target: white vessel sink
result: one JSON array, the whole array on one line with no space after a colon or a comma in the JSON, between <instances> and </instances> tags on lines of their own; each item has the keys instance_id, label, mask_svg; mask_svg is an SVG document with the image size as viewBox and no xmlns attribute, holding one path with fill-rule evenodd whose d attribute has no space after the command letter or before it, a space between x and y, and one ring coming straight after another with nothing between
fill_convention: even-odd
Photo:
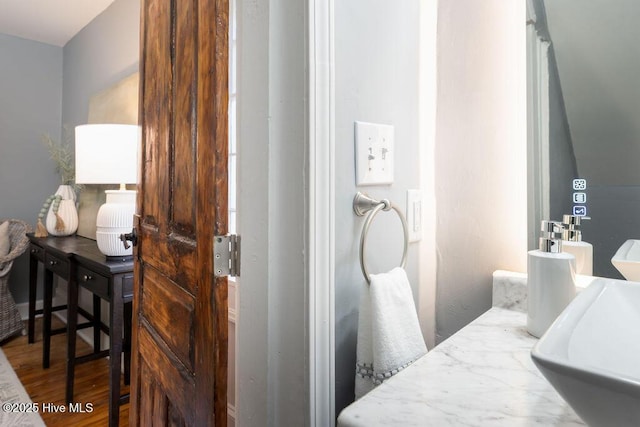
<instances>
[{"instance_id":1,"label":"white vessel sink","mask_svg":"<svg viewBox=\"0 0 640 427\"><path fill-rule=\"evenodd\" d=\"M531 352L533 361L541 372L559 393L589 426L640 426L640 283L619 280L598 278L575 298L545 333Z\"/></svg>"},{"instance_id":2,"label":"white vessel sink","mask_svg":"<svg viewBox=\"0 0 640 427\"><path fill-rule=\"evenodd\" d=\"M631 239L626 241L617 251L611 261L616 268L627 280L640 281L640 240L635 240Z\"/></svg>"}]
</instances>

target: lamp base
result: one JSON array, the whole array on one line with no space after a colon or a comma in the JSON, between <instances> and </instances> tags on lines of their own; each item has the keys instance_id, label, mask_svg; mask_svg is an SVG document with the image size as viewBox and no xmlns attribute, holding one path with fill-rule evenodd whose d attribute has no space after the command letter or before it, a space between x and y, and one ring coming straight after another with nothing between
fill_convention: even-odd
<instances>
[{"instance_id":1,"label":"lamp base","mask_svg":"<svg viewBox=\"0 0 640 427\"><path fill-rule=\"evenodd\" d=\"M135 213L136 190L106 190L106 203L101 206L98 212L96 223L96 239L99 250L106 256L108 260L114 259L121 259L124 257L132 257L132 248L125 249L123 243L120 239L120 235L126 233L130 233L133 226L133 217Z\"/></svg>"}]
</instances>

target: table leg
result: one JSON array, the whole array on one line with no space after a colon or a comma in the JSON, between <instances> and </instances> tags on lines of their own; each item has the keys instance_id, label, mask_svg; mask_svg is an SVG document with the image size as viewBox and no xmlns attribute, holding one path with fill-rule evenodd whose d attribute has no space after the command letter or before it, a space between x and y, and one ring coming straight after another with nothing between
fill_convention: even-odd
<instances>
[{"instance_id":1,"label":"table leg","mask_svg":"<svg viewBox=\"0 0 640 427\"><path fill-rule=\"evenodd\" d=\"M124 317L123 321L124 327L124 344L123 348L124 352L124 381L126 385L130 385L131 357L131 345L132 323L132 309L133 305L132 302L127 302L129 303L124 304Z\"/></svg>"},{"instance_id":2,"label":"table leg","mask_svg":"<svg viewBox=\"0 0 640 427\"><path fill-rule=\"evenodd\" d=\"M71 271L70 278L68 284L67 307L67 313L68 317L67 322L67 362L66 395L66 402L70 404L73 400L73 393L75 373L76 343L76 337L78 314L77 315L79 286L75 278L75 271Z\"/></svg>"},{"instance_id":3,"label":"table leg","mask_svg":"<svg viewBox=\"0 0 640 427\"><path fill-rule=\"evenodd\" d=\"M53 273L45 268L44 292L43 301L43 369L49 368L50 364L50 351L51 329L52 306L53 288Z\"/></svg>"},{"instance_id":4,"label":"table leg","mask_svg":"<svg viewBox=\"0 0 640 427\"><path fill-rule=\"evenodd\" d=\"M35 343L35 315L36 307L35 309L37 294L37 283L38 263L38 259L34 256L30 254L29 269L29 285L28 320L28 343Z\"/></svg>"},{"instance_id":5,"label":"table leg","mask_svg":"<svg viewBox=\"0 0 640 427\"><path fill-rule=\"evenodd\" d=\"M123 321L122 276L112 279L117 283L113 283L110 305L110 327L109 331L110 341L110 362L109 383L110 387L109 404L109 427L117 427L119 423L120 380L121 370L121 361L123 337Z\"/></svg>"},{"instance_id":6,"label":"table leg","mask_svg":"<svg viewBox=\"0 0 640 427\"><path fill-rule=\"evenodd\" d=\"M97 295L93 294L93 329L94 349L94 353L99 353L101 349L101 331L100 327L101 323L101 298Z\"/></svg>"}]
</instances>

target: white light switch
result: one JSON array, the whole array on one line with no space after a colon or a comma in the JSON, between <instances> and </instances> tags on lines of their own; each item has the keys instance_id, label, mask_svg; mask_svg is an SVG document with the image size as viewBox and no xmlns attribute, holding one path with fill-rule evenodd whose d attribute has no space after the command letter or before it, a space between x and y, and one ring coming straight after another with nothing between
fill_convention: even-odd
<instances>
[{"instance_id":1,"label":"white light switch","mask_svg":"<svg viewBox=\"0 0 640 427\"><path fill-rule=\"evenodd\" d=\"M420 190L407 190L407 222L409 234L409 242L415 242L421 240L422 234L421 226L422 212L422 200Z\"/></svg>"},{"instance_id":2,"label":"white light switch","mask_svg":"<svg viewBox=\"0 0 640 427\"><path fill-rule=\"evenodd\" d=\"M369 185L379 185L392 184L394 179L394 127L390 125L386 125L361 122L355 122L356 170L356 186Z\"/></svg>"}]
</instances>

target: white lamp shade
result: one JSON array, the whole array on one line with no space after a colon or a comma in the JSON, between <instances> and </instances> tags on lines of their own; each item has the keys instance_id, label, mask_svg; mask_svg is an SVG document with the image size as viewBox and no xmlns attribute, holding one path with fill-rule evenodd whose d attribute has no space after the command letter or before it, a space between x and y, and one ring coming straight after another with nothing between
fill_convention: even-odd
<instances>
[{"instance_id":1,"label":"white lamp shade","mask_svg":"<svg viewBox=\"0 0 640 427\"><path fill-rule=\"evenodd\" d=\"M137 182L137 171L138 163L137 159L139 138L139 127L135 125L109 124L90 124L77 126L75 130L75 149L76 183L81 184L124 184Z\"/></svg>"}]
</instances>

